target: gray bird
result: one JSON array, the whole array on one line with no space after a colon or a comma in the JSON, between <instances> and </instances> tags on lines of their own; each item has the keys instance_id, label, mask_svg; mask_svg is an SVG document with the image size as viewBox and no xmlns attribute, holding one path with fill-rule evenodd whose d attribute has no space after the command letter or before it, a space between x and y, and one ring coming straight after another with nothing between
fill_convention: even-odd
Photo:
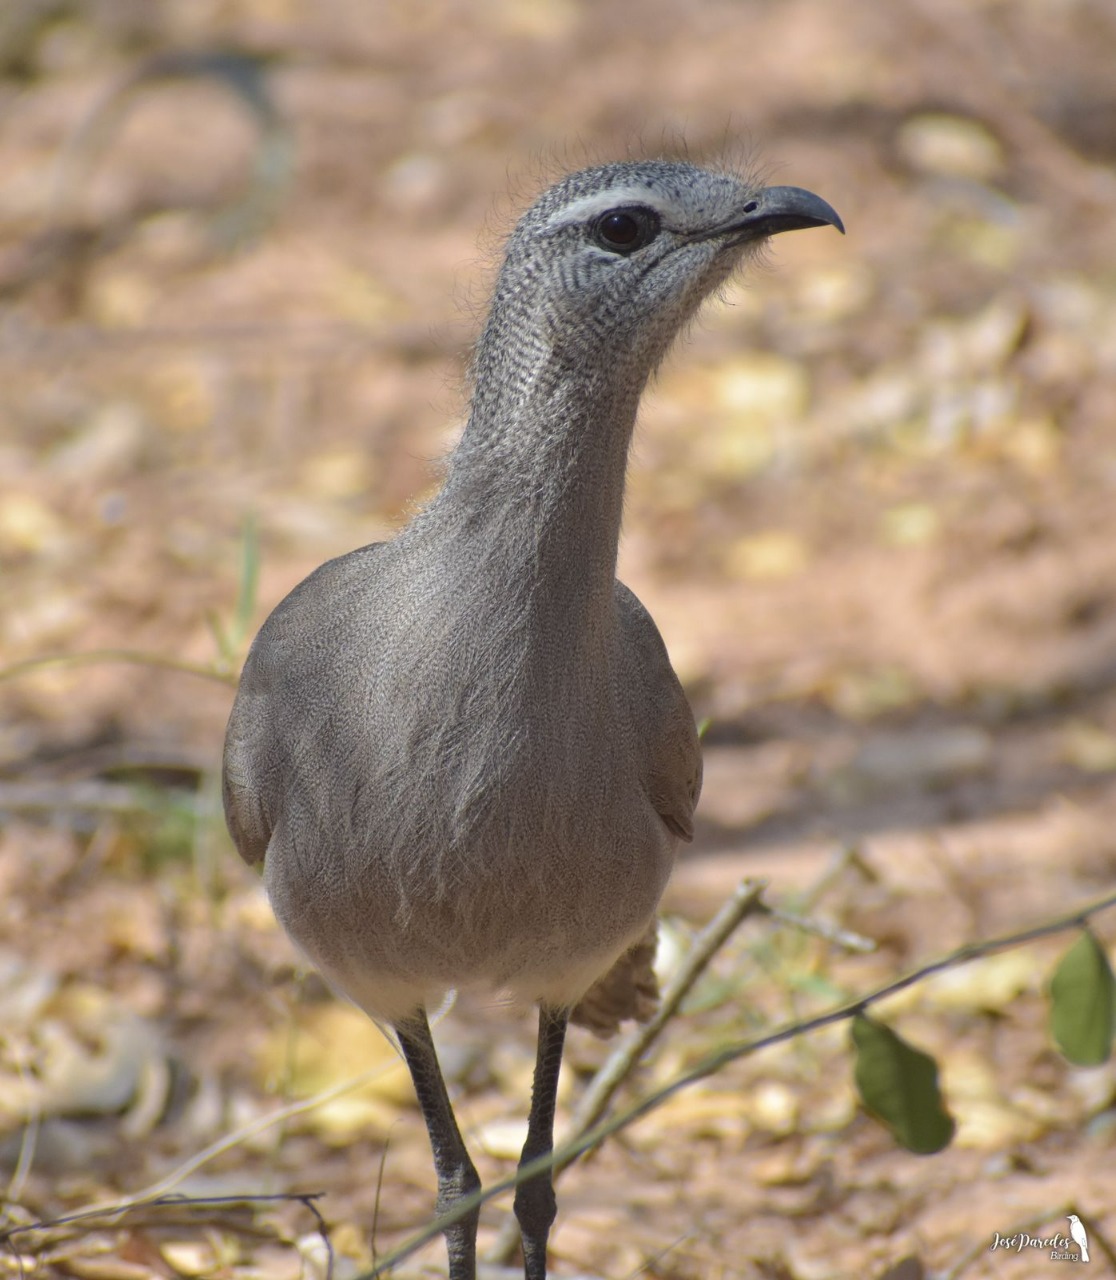
<instances>
[{"instance_id":1,"label":"gray bird","mask_svg":"<svg viewBox=\"0 0 1116 1280\"><path fill-rule=\"evenodd\" d=\"M643 388L681 329L746 255L776 232L842 223L821 198L795 187L768 187L680 162L606 164L567 176L542 194L513 230L474 358L470 415L438 495L391 541L367 546L324 564L293 590L266 620L249 653L227 731L224 762L224 811L245 861L264 864L266 890L281 926L333 987L394 1033L410 1071L432 1144L441 1213L480 1188L440 1072L426 1014L452 988L485 987L540 1006L538 1053L523 1163L551 1151L557 1077L570 1013L599 1027L636 1012L649 987L647 937L680 840L691 840L702 760L692 713L652 618L615 575L628 449ZM537 1175L518 1186L513 1207L521 1228L527 1280L543 1280L555 1201L550 1175ZM478 1210L446 1229L450 1280L474 1278Z\"/></svg>"}]
</instances>

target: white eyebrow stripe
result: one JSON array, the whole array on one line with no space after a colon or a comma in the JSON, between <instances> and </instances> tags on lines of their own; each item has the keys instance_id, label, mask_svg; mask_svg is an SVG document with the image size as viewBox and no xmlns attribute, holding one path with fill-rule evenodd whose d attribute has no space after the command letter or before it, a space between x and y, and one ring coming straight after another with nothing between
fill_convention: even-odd
<instances>
[{"instance_id":1,"label":"white eyebrow stripe","mask_svg":"<svg viewBox=\"0 0 1116 1280\"><path fill-rule=\"evenodd\" d=\"M611 189L581 198L555 212L544 225L548 230L591 220L595 216L619 207L636 205L661 209L662 196L643 186L630 186Z\"/></svg>"}]
</instances>

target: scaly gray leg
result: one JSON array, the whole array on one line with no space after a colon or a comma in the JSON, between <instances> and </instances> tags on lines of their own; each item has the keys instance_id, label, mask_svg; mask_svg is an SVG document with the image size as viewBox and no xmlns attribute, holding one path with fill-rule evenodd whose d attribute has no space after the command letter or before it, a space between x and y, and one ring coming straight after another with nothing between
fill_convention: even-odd
<instances>
[{"instance_id":1,"label":"scaly gray leg","mask_svg":"<svg viewBox=\"0 0 1116 1280\"><path fill-rule=\"evenodd\" d=\"M461 1199L479 1190L481 1183L462 1138L440 1068L425 1011L394 1027L409 1068L430 1139L438 1179L437 1212L446 1213ZM476 1239L479 1216L479 1207L445 1230L449 1261L449 1280L476 1280Z\"/></svg>"},{"instance_id":2,"label":"scaly gray leg","mask_svg":"<svg viewBox=\"0 0 1116 1280\"><path fill-rule=\"evenodd\" d=\"M553 1150L553 1129L557 1087L569 1011L540 1006L538 1046L527 1138L521 1155L520 1168ZM548 1235L556 1215L556 1202L551 1173L547 1171L519 1184L514 1197L514 1211L521 1228L525 1266L525 1280L545 1280Z\"/></svg>"}]
</instances>

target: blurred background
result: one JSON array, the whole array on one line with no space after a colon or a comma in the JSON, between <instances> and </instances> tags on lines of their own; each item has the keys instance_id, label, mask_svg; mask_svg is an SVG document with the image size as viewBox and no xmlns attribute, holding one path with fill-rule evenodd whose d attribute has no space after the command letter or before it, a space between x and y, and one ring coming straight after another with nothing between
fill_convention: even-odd
<instances>
[{"instance_id":1,"label":"blurred background","mask_svg":"<svg viewBox=\"0 0 1116 1280\"><path fill-rule=\"evenodd\" d=\"M840 211L849 232L787 236L706 311L647 395L632 462L621 572L653 611L708 734L702 821L666 903L676 946L749 874L878 943L871 956L750 923L635 1085L650 1089L714 1047L800 1015L968 941L1068 910L1111 887L1116 859L1116 12L1108 0L642 0L427 0L422 4L276 0L4 0L0 12L0 1171L11 1221L54 1215L159 1187L197 1195L320 1191L343 1276L423 1222L433 1202L425 1137L405 1078L376 1034L302 971L223 830L216 779L221 739L242 652L269 608L322 559L390 534L434 487L465 412L467 359L505 232L539 188L571 166L631 156L680 155L816 190ZM1068 1068L1048 1044L1041 995L1061 941L973 967L887 1007L889 1019L938 1058L959 1137L944 1155L917 1161L855 1109L842 1028L743 1062L651 1115L563 1182L555 1271L682 1278L875 1276L908 1254L941 1269L1032 1218L1046 1234L1073 1200L1092 1232L1109 1220L1116 1072ZM320 1262L306 1206L281 1200L248 1217L81 1233L33 1249L45 1273L81 1276L296 1275ZM512 1167L532 1061L530 1019L465 1000L437 1031L485 1182ZM581 1035L571 1045L566 1104L607 1048ZM965 1275L1030 1276L1031 1261L973 1256ZM275 1120L280 1107L333 1088L331 1100ZM420 1275L441 1264L440 1244L408 1264ZM486 1240L508 1209L485 1209Z\"/></svg>"}]
</instances>

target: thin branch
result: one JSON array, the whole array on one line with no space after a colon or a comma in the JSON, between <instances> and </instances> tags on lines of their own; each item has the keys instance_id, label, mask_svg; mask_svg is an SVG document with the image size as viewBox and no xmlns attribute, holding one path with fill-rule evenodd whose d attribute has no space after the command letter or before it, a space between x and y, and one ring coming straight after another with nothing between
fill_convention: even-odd
<instances>
[{"instance_id":1,"label":"thin branch","mask_svg":"<svg viewBox=\"0 0 1116 1280\"><path fill-rule=\"evenodd\" d=\"M591 1130L600 1120L617 1092L647 1051L659 1037L714 957L748 915L762 909L763 882L745 878L713 919L693 941L679 968L663 993L659 1007L651 1019L626 1034L594 1076L583 1095L571 1120L568 1141L573 1142ZM515 1218L509 1217L485 1257L489 1263L506 1263L511 1259L519 1239L519 1229ZM554 1161L553 1174L555 1180L573 1160L573 1155Z\"/></svg>"},{"instance_id":2,"label":"thin branch","mask_svg":"<svg viewBox=\"0 0 1116 1280\"><path fill-rule=\"evenodd\" d=\"M659 1009L647 1023L636 1027L624 1038L596 1074L581 1099L571 1121L568 1141L574 1141L598 1123L619 1089L632 1072L641 1058L659 1037L712 960L747 916L763 910L762 894L766 886L762 881L744 879L714 918L694 940L677 972L663 993ZM554 1162L554 1176L559 1174L570 1164L569 1159Z\"/></svg>"},{"instance_id":3,"label":"thin branch","mask_svg":"<svg viewBox=\"0 0 1116 1280\"><path fill-rule=\"evenodd\" d=\"M642 1261L626 1276L623 1280L638 1280L638 1277L649 1271L653 1267L658 1267L661 1262L688 1240L693 1238L693 1232L687 1232L680 1235Z\"/></svg>"},{"instance_id":4,"label":"thin branch","mask_svg":"<svg viewBox=\"0 0 1116 1280\"><path fill-rule=\"evenodd\" d=\"M1062 194L1067 194L1078 204L1110 211L1116 201L1116 184L1108 167L1091 161L1073 149L1035 111L1031 103L1015 89L1000 69L1004 59L993 47L994 39L977 6L961 4L945 8L934 0L907 0L907 16L916 15L928 37L947 50L953 75L950 87L971 110L985 116L1026 162Z\"/></svg>"},{"instance_id":5,"label":"thin branch","mask_svg":"<svg viewBox=\"0 0 1116 1280\"><path fill-rule=\"evenodd\" d=\"M844 844L835 851L828 864L816 881L796 897L800 912L811 911L851 870L861 880L867 883L876 883L879 878L878 873L865 859L861 848L855 844Z\"/></svg>"},{"instance_id":6,"label":"thin branch","mask_svg":"<svg viewBox=\"0 0 1116 1280\"><path fill-rule=\"evenodd\" d=\"M1116 905L1116 892L1085 907L1051 921L1011 934L977 943L968 944L865 995L827 1012L791 1025L757 1040L730 1045L708 1056L687 1072L617 1119L626 1124L655 1108L676 1092L715 1073L727 1064L798 1036L853 1017L867 1008L940 972L1074 928L1083 927L1091 916Z\"/></svg>"},{"instance_id":7,"label":"thin branch","mask_svg":"<svg viewBox=\"0 0 1116 1280\"><path fill-rule=\"evenodd\" d=\"M18 1156L8 1189L7 1198L12 1201L18 1200L22 1194L33 1164L42 1120L41 1103L37 1100L32 1102L28 1110L27 1119L21 1139ZM29 1084L27 1063L22 1060L23 1054L18 1064L18 1071L21 1082L25 1087ZM36 1099L36 1094L32 1089L28 1094L32 1099Z\"/></svg>"},{"instance_id":8,"label":"thin branch","mask_svg":"<svg viewBox=\"0 0 1116 1280\"><path fill-rule=\"evenodd\" d=\"M118 1201L94 1206L89 1213L106 1213L121 1212L136 1204L153 1202L160 1199L170 1199L174 1187L216 1157L276 1126L379 1078L394 1067L393 1063L375 1067L303 1099L298 1100L251 1121L232 1133L224 1135L183 1162L156 1182L134 1194Z\"/></svg>"},{"instance_id":9,"label":"thin branch","mask_svg":"<svg viewBox=\"0 0 1116 1280\"><path fill-rule=\"evenodd\" d=\"M488 1201L514 1190L518 1184L554 1168L566 1165L607 1138L656 1109L676 1093L720 1071L730 1063L824 1027L851 1019L867 1008L938 973L1022 945L1075 928L1085 927L1091 916L1116 906L1116 892L1040 925L978 943L966 944L945 956L846 1003L753 1040L728 1045L698 1062L694 1067L628 1109L543 1156L519 1168L516 1173L464 1199L449 1212L434 1219L400 1245L371 1270L360 1274L353 1280L375 1280L454 1223Z\"/></svg>"},{"instance_id":10,"label":"thin branch","mask_svg":"<svg viewBox=\"0 0 1116 1280\"><path fill-rule=\"evenodd\" d=\"M201 664L149 652L110 648L72 653L47 655L19 662L0 668L0 681L14 679L46 668L101 663L124 663L174 671L217 682L234 688L238 678L235 672L222 670L215 666Z\"/></svg>"},{"instance_id":11,"label":"thin branch","mask_svg":"<svg viewBox=\"0 0 1116 1280\"><path fill-rule=\"evenodd\" d=\"M91 780L87 781L11 783L0 781L0 813L48 813L52 815L77 812L82 814L123 815L152 811L158 803L151 791L135 786ZM176 799L176 803L195 807L192 800L183 796Z\"/></svg>"},{"instance_id":12,"label":"thin branch","mask_svg":"<svg viewBox=\"0 0 1116 1280\"><path fill-rule=\"evenodd\" d=\"M381 1149L377 1177L372 1220L369 1232L369 1239L373 1265L376 1261L377 1241L387 1158L390 1144L390 1132Z\"/></svg>"},{"instance_id":13,"label":"thin branch","mask_svg":"<svg viewBox=\"0 0 1116 1280\"><path fill-rule=\"evenodd\" d=\"M304 1205L315 1219L318 1232L326 1251L326 1267L324 1280L333 1280L335 1261L335 1257L327 1223L316 1203L323 1193L300 1193L293 1197Z\"/></svg>"},{"instance_id":14,"label":"thin branch","mask_svg":"<svg viewBox=\"0 0 1116 1280\"><path fill-rule=\"evenodd\" d=\"M120 1219L152 1209L193 1210L236 1207L251 1207L261 1204L288 1203L300 1203L312 1212L332 1257L324 1220L314 1202L324 1197L325 1192L293 1192L274 1194L233 1195L213 1197L163 1196L145 1200L128 1200L111 1207L97 1207L52 1219L40 1220L0 1229L0 1244L9 1243L15 1236L33 1232L57 1232L59 1228L67 1228L105 1220ZM182 1214L169 1215L173 1221L182 1221Z\"/></svg>"},{"instance_id":15,"label":"thin branch","mask_svg":"<svg viewBox=\"0 0 1116 1280\"><path fill-rule=\"evenodd\" d=\"M758 911L773 920L822 939L845 950L865 954L874 952L877 948L876 941L831 923L820 921L761 902L758 906Z\"/></svg>"}]
</instances>

